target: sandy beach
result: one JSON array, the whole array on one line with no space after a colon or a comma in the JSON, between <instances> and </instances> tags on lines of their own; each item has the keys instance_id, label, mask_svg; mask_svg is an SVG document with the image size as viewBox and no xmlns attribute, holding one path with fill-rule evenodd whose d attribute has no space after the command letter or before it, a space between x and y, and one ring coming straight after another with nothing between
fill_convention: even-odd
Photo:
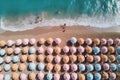
<instances>
[{"instance_id":1,"label":"sandy beach","mask_svg":"<svg viewBox=\"0 0 120 80\"><path fill-rule=\"evenodd\" d=\"M107 29L102 28L104 29L100 28L84 27L79 26L69 27L59 26L55 27L56 26L52 27L39 27L34 29L23 31L12 32L8 31L5 32L0 34L0 39L2 40L6 40L10 39L15 40L19 38L21 39L26 38L30 38L34 37L34 38L38 39L42 37L46 39L49 37L56 38L56 37L60 37L64 42L69 39L69 38L73 36L79 38L79 37L86 38L88 37L93 38L116 38L120 36L120 33L118 32L112 32L106 28Z\"/></svg>"},{"instance_id":2,"label":"sandy beach","mask_svg":"<svg viewBox=\"0 0 120 80\"><path fill-rule=\"evenodd\" d=\"M72 37L75 36L73 37L79 38L81 37L85 39L89 37L92 38L104 38L108 39L109 38L114 38L112 39L119 37L120 35L120 33L118 32L105 32L105 29L96 28L86 27L81 27L77 26L71 27L61 26L57 27L59 26L55 27L55 26L53 27L40 27L30 30L25 31L21 31L13 32L7 31L1 34L0 35L0 40L6 40L6 41L10 39L13 40L17 40L18 38L21 39L27 38L31 39L29 38L34 38L38 39L42 37L43 38L48 39L46 38L52 37L54 39L58 37L60 37L62 40L62 44L61 42L60 47L62 47L66 45L68 40ZM27 66L27 63L26 64ZM4 71L3 72L4 74Z\"/></svg>"}]
</instances>

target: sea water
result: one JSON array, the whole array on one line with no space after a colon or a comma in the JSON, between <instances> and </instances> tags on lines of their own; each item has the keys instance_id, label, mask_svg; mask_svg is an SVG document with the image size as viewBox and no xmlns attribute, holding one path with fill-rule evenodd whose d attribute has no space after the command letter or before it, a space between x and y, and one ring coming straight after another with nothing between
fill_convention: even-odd
<instances>
[{"instance_id":1,"label":"sea water","mask_svg":"<svg viewBox=\"0 0 120 80\"><path fill-rule=\"evenodd\" d=\"M120 0L0 0L0 27L2 30L17 31L21 31L29 29L32 29L39 26L39 27L52 26L57 26L65 24L68 26L76 25L80 25L87 26L103 28L110 27L115 27L120 25Z\"/></svg>"}]
</instances>

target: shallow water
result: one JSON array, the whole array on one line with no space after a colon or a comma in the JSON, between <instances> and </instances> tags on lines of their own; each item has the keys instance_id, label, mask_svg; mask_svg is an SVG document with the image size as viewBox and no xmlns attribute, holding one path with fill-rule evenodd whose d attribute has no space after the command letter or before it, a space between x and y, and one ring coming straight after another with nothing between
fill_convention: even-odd
<instances>
[{"instance_id":1,"label":"shallow water","mask_svg":"<svg viewBox=\"0 0 120 80\"><path fill-rule=\"evenodd\" d=\"M0 0L0 7L1 25L1 29L6 30L15 31L22 30L31 29L39 25L42 27L42 26L46 26L63 25L65 22L68 26L75 25L80 25L96 27L104 28L108 27L119 26L120 24L120 1L118 0L10 0Z\"/></svg>"}]
</instances>

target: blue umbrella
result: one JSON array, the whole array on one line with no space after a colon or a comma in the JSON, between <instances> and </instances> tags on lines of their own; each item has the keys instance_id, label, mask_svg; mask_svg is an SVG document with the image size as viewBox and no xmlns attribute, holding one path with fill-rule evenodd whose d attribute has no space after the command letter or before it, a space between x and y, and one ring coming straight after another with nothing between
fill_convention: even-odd
<instances>
[{"instance_id":1,"label":"blue umbrella","mask_svg":"<svg viewBox=\"0 0 120 80\"><path fill-rule=\"evenodd\" d=\"M120 54L120 47L119 45L116 49L117 53Z\"/></svg>"},{"instance_id":2,"label":"blue umbrella","mask_svg":"<svg viewBox=\"0 0 120 80\"><path fill-rule=\"evenodd\" d=\"M38 71L39 70L43 70L45 66L43 63L39 63L37 66Z\"/></svg>"},{"instance_id":3,"label":"blue umbrella","mask_svg":"<svg viewBox=\"0 0 120 80\"><path fill-rule=\"evenodd\" d=\"M94 69L93 65L92 64L88 64L87 67L88 72L89 71L93 71Z\"/></svg>"},{"instance_id":4,"label":"blue umbrella","mask_svg":"<svg viewBox=\"0 0 120 80\"><path fill-rule=\"evenodd\" d=\"M77 41L78 40L74 37L73 36L70 40L72 44L75 44Z\"/></svg>"},{"instance_id":5,"label":"blue umbrella","mask_svg":"<svg viewBox=\"0 0 120 80\"><path fill-rule=\"evenodd\" d=\"M46 76L46 79L48 80L52 80L53 75L50 71Z\"/></svg>"},{"instance_id":6,"label":"blue umbrella","mask_svg":"<svg viewBox=\"0 0 120 80\"><path fill-rule=\"evenodd\" d=\"M110 67L112 71L115 71L117 68L116 64L112 63L111 65L110 63Z\"/></svg>"},{"instance_id":7,"label":"blue umbrella","mask_svg":"<svg viewBox=\"0 0 120 80\"><path fill-rule=\"evenodd\" d=\"M95 80L101 80L101 74L100 73L96 73L94 74Z\"/></svg>"},{"instance_id":8,"label":"blue umbrella","mask_svg":"<svg viewBox=\"0 0 120 80\"><path fill-rule=\"evenodd\" d=\"M101 65L99 64L95 64L95 69L96 71L100 71L101 69Z\"/></svg>"},{"instance_id":9,"label":"blue umbrella","mask_svg":"<svg viewBox=\"0 0 120 80\"><path fill-rule=\"evenodd\" d=\"M79 71L85 71L85 65L83 64L79 64Z\"/></svg>"},{"instance_id":10,"label":"blue umbrella","mask_svg":"<svg viewBox=\"0 0 120 80\"><path fill-rule=\"evenodd\" d=\"M100 52L100 48L98 47L94 47L93 50L94 54L99 54Z\"/></svg>"},{"instance_id":11,"label":"blue umbrella","mask_svg":"<svg viewBox=\"0 0 120 80\"><path fill-rule=\"evenodd\" d=\"M92 73L88 73L87 76L87 80L93 80L93 74Z\"/></svg>"}]
</instances>

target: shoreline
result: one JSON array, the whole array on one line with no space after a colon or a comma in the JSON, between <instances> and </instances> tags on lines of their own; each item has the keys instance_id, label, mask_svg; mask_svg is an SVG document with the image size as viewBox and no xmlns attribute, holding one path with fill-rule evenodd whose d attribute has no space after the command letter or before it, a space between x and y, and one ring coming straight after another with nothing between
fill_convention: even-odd
<instances>
[{"instance_id":1,"label":"shoreline","mask_svg":"<svg viewBox=\"0 0 120 80\"><path fill-rule=\"evenodd\" d=\"M14 40L19 38L23 39L24 38L29 38L33 37L38 38L42 37L45 38L51 37L55 38L58 37L65 38L63 37L69 38L73 36L78 37L88 38L86 37L94 38L98 37L99 38L116 38L120 36L120 33L118 32L111 32L108 28L108 32L107 30L106 32L107 28L106 29L102 28L84 27L82 26L77 26L65 27L64 25L64 29L62 26L57 27L59 26L55 27L55 26L53 27L39 27L29 30L23 31L19 31L15 32L7 31L3 33L0 34L0 38L5 40L12 39Z\"/></svg>"}]
</instances>

